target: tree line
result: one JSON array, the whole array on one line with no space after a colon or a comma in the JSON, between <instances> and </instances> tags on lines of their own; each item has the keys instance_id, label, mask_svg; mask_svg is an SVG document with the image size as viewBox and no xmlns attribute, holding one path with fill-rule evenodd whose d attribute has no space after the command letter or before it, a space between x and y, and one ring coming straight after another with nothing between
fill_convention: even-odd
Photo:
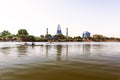
<instances>
[{"instance_id":1,"label":"tree line","mask_svg":"<svg viewBox=\"0 0 120 80\"><path fill-rule=\"evenodd\" d=\"M33 35L29 35L28 31L25 29L19 29L17 33L18 34L12 34L7 30L5 30L0 33L0 41L15 41L19 42L17 41L30 42L46 42L50 41L55 42L67 42L65 41L69 42L73 41L74 42L111 42L109 41L115 42L119 42L120 40L120 38L116 38L112 37L108 38L110 37L106 37L99 35L93 35L93 37L90 37L84 38L80 36L70 37L71 36L66 36L62 34L51 35L51 34L42 35L38 37L37 37Z\"/></svg>"},{"instance_id":2,"label":"tree line","mask_svg":"<svg viewBox=\"0 0 120 80\"><path fill-rule=\"evenodd\" d=\"M0 34L0 40L3 41L26 41L24 42L29 41L35 41L35 37L33 35L29 35L29 34L26 29L22 29L18 30L17 34L12 34L7 30L2 31ZM37 38L37 37L36 36L36 38Z\"/></svg>"}]
</instances>

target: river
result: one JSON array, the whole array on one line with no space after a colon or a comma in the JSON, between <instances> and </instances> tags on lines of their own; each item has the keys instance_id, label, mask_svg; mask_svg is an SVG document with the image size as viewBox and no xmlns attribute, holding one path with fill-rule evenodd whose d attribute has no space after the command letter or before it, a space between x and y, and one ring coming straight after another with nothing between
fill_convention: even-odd
<instances>
[{"instance_id":1,"label":"river","mask_svg":"<svg viewBox=\"0 0 120 80\"><path fill-rule=\"evenodd\" d=\"M45 42L36 42L35 44L40 45L38 46L19 46L24 44L24 42L0 42L0 80L120 80L120 43L118 42L51 42L53 43ZM29 44L31 44L31 42L26 42Z\"/></svg>"}]
</instances>

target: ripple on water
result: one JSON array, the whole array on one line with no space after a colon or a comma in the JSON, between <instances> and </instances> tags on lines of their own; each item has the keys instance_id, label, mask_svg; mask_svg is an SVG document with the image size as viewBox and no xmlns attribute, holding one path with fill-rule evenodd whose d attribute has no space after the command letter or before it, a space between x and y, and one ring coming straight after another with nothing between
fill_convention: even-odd
<instances>
[{"instance_id":1,"label":"ripple on water","mask_svg":"<svg viewBox=\"0 0 120 80\"><path fill-rule=\"evenodd\" d=\"M22 47L23 48L18 47L17 43L1 43L0 46L0 80L119 80L120 78L120 51L119 46L120 48L120 43L84 43L80 42L82 43L53 43L48 45L48 43L37 43L40 44L45 44L41 46L30 47L32 46ZM14 45L14 47L12 46L9 45ZM22 44L24 43L20 43L18 44Z\"/></svg>"}]
</instances>

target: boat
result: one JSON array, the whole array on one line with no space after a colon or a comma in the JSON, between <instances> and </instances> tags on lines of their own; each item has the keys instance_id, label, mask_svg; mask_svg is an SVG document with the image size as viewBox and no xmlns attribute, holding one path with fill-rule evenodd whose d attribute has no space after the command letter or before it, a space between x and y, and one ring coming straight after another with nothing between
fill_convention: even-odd
<instances>
[{"instance_id":1,"label":"boat","mask_svg":"<svg viewBox=\"0 0 120 80\"><path fill-rule=\"evenodd\" d=\"M43 44L33 44L35 43L30 44L24 43L25 44L20 44L19 48L20 47L24 47L29 46L35 47L33 46L43 46Z\"/></svg>"}]
</instances>

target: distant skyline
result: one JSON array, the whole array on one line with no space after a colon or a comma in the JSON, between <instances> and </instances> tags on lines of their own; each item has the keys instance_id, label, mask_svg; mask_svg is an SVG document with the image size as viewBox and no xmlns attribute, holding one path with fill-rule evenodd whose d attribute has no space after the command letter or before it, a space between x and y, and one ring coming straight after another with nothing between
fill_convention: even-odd
<instances>
[{"instance_id":1,"label":"distant skyline","mask_svg":"<svg viewBox=\"0 0 120 80\"><path fill-rule=\"evenodd\" d=\"M60 24L62 31L63 34L66 35L66 28L68 28L69 34L69 36L82 36L82 34L84 31L88 31L92 34L90 35L97 34L101 34L105 36L112 37L120 37L120 29L119 31L120 23L120 0L0 0L0 32L4 31L2 30L7 30L11 32L12 34L16 34L19 29L26 29L29 33L30 34L37 36L46 34L46 28L48 28L50 34L54 35L56 32L58 24Z\"/></svg>"}]
</instances>

